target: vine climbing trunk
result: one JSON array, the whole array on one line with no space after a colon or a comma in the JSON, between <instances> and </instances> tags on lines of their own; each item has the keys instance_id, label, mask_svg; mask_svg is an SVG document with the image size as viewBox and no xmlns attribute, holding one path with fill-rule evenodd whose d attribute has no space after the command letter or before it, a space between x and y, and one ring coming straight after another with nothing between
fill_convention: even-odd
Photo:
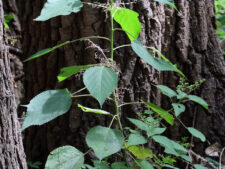
<instances>
[{"instance_id":1,"label":"vine climbing trunk","mask_svg":"<svg viewBox=\"0 0 225 169\"><path fill-rule=\"evenodd\" d=\"M204 156L204 149L211 144L218 142L222 145L225 141L224 135L225 131L225 117L223 109L225 104L224 94L225 74L224 61L215 30L216 26L215 24L214 1L210 0L188 1L184 0L174 0L179 10L178 12L168 6L163 5L149 0L137 0L139 1L123 0L121 6L132 8L140 14L139 18L142 24L141 38L146 46L152 46L161 51L186 74L191 83L204 78L208 81L198 90L196 94L201 96L210 104L210 111L203 110L200 106L194 105L189 105L185 114L181 117L186 125L190 126L194 125L207 136L208 142L204 144L199 144L196 139L193 142L194 148ZM79 14L54 18L46 22L35 22L32 20L39 15L44 2L40 0L27 1L25 0L19 0L19 10L22 11L20 17L22 22L24 34L23 39L25 58L40 50L66 41L83 37L99 35L110 37L110 28L109 15L102 9L85 6ZM57 83L56 77L60 68L65 66L90 64L104 62L104 59L96 48L95 43L102 47L106 55L110 57L110 44L101 40L95 40L91 41L79 42L74 44L61 48L42 58L29 62L25 64L26 81L26 96L27 102L33 97L42 91L49 89L68 87L72 92L84 87L81 81L81 76L77 75L62 83ZM33 160L40 160L44 161L51 150L62 145L73 145L77 148L83 151L88 150L84 142L86 133L92 126L99 125L107 126L110 122L107 118L88 114L83 115L81 111L76 108L77 102L92 108L99 106L95 100L90 98L78 100L74 100L74 108L68 113L50 123L40 127L32 127L25 133L25 143L27 155ZM129 47L126 48L122 48L114 52L114 59L118 65L118 69L120 81L115 96L120 104L124 102L136 102L141 100L150 101L168 108L168 101L161 97L158 90L152 84L167 84L174 90L179 79L178 75L170 72L164 73L160 73L149 66L136 56ZM126 117L135 116L135 112L141 112L145 108L139 104L120 108L123 123L127 123ZM119 32L115 32L114 41L114 46L130 43L125 34ZM169 133L175 139L185 135L177 123L175 129ZM113 113L115 111L113 103L108 101L104 104L103 108ZM117 0L116 4L122 1ZM85 0L85 2L90 2L90 0ZM120 27L115 24L114 27Z\"/></svg>"},{"instance_id":2,"label":"vine climbing trunk","mask_svg":"<svg viewBox=\"0 0 225 169\"><path fill-rule=\"evenodd\" d=\"M16 112L17 106L15 100L14 90L13 83L13 79L10 68L9 55L7 44L7 40L4 29L4 13L2 0L0 0L0 168L5 169L27 169L26 162L25 154L23 149L22 136L20 130L20 126L17 115L17 110Z\"/></svg>"}]
</instances>

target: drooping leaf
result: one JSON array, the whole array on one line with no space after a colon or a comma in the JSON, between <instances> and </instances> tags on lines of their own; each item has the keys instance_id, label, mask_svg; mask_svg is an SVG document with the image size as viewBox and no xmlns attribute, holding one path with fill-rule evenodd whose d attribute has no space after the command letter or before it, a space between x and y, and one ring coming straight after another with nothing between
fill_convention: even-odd
<instances>
[{"instance_id":1,"label":"drooping leaf","mask_svg":"<svg viewBox=\"0 0 225 169\"><path fill-rule=\"evenodd\" d=\"M206 109L208 109L208 105L205 100L204 100L200 97L193 95L188 95L188 99L197 103L204 107Z\"/></svg>"},{"instance_id":2,"label":"drooping leaf","mask_svg":"<svg viewBox=\"0 0 225 169\"><path fill-rule=\"evenodd\" d=\"M65 113L68 111L72 103L71 95L67 89L64 89L60 90L49 90L41 93L33 98L27 106L26 104L27 109L27 113L23 124L22 129L23 130L28 127L34 125L41 125L48 122Z\"/></svg>"},{"instance_id":3,"label":"drooping leaf","mask_svg":"<svg viewBox=\"0 0 225 169\"><path fill-rule=\"evenodd\" d=\"M177 94L177 99L183 99L187 97L188 95L182 91L181 90L177 90L178 96Z\"/></svg>"},{"instance_id":4,"label":"drooping leaf","mask_svg":"<svg viewBox=\"0 0 225 169\"><path fill-rule=\"evenodd\" d=\"M176 96L177 94L177 93L168 87L163 85L156 85L157 89L158 87L162 93L167 96L171 98Z\"/></svg>"},{"instance_id":5,"label":"drooping leaf","mask_svg":"<svg viewBox=\"0 0 225 169\"><path fill-rule=\"evenodd\" d=\"M147 136L150 137L155 135L159 135L163 133L166 129L167 128L162 128L150 127L150 128L147 132Z\"/></svg>"},{"instance_id":6,"label":"drooping leaf","mask_svg":"<svg viewBox=\"0 0 225 169\"><path fill-rule=\"evenodd\" d=\"M175 65L160 52L160 51L153 47L151 47L152 50L156 52L160 57L161 55L161 58L170 64L176 72L177 72L182 76L185 78L186 78L182 71L178 69L176 65Z\"/></svg>"},{"instance_id":7,"label":"drooping leaf","mask_svg":"<svg viewBox=\"0 0 225 169\"><path fill-rule=\"evenodd\" d=\"M203 133L194 128L190 127L188 127L187 130L194 136L200 139L201 139L202 142L205 142L206 140L206 139Z\"/></svg>"},{"instance_id":8,"label":"drooping leaf","mask_svg":"<svg viewBox=\"0 0 225 169\"><path fill-rule=\"evenodd\" d=\"M138 159L143 160L147 158L153 158L153 152L149 149L146 148L142 146L127 146L127 149Z\"/></svg>"},{"instance_id":9,"label":"drooping leaf","mask_svg":"<svg viewBox=\"0 0 225 169\"><path fill-rule=\"evenodd\" d=\"M208 168L198 164L196 164L194 165L195 169L208 169Z\"/></svg>"},{"instance_id":10,"label":"drooping leaf","mask_svg":"<svg viewBox=\"0 0 225 169\"><path fill-rule=\"evenodd\" d=\"M45 21L54 17L62 15L68 15L72 13L72 12L75 13L79 12L82 7L83 7L83 3L79 0L48 0L45 4L41 12L40 16L35 19L35 21Z\"/></svg>"},{"instance_id":11,"label":"drooping leaf","mask_svg":"<svg viewBox=\"0 0 225 169\"><path fill-rule=\"evenodd\" d=\"M78 107L81 108L82 111L85 112L89 112L97 114L106 115L112 115L108 112L100 109L93 109L85 107L79 104L78 103Z\"/></svg>"},{"instance_id":12,"label":"drooping leaf","mask_svg":"<svg viewBox=\"0 0 225 169\"><path fill-rule=\"evenodd\" d=\"M140 33L141 29L141 24L138 18L139 14L136 12L132 10L124 8L118 7L113 7L112 9L113 15L113 19L118 23L119 23L123 30L124 30L131 41L132 43L134 39L137 39Z\"/></svg>"},{"instance_id":13,"label":"drooping leaf","mask_svg":"<svg viewBox=\"0 0 225 169\"><path fill-rule=\"evenodd\" d=\"M152 165L146 160L144 160L140 162L141 168L142 169L154 169Z\"/></svg>"},{"instance_id":14,"label":"drooping leaf","mask_svg":"<svg viewBox=\"0 0 225 169\"><path fill-rule=\"evenodd\" d=\"M131 134L129 135L127 144L131 146L132 145L138 145L147 143L147 139L139 133L134 133L136 134Z\"/></svg>"},{"instance_id":15,"label":"drooping leaf","mask_svg":"<svg viewBox=\"0 0 225 169\"><path fill-rule=\"evenodd\" d=\"M93 66L91 65L80 65L78 66L73 66L65 67L61 69L60 68L60 73L57 77L58 81L61 82L70 77L73 75L74 75L80 72L81 71L89 68Z\"/></svg>"},{"instance_id":16,"label":"drooping leaf","mask_svg":"<svg viewBox=\"0 0 225 169\"><path fill-rule=\"evenodd\" d=\"M140 129L146 131L150 130L149 129L149 126L147 124L140 120L129 118L128 119L129 121L135 125Z\"/></svg>"},{"instance_id":17,"label":"drooping leaf","mask_svg":"<svg viewBox=\"0 0 225 169\"><path fill-rule=\"evenodd\" d=\"M49 53L54 50L65 45L69 44L70 42L71 41L67 41L63 43L62 43L51 48L44 49L36 53L25 60L23 61L26 62L32 60L44 55Z\"/></svg>"},{"instance_id":18,"label":"drooping leaf","mask_svg":"<svg viewBox=\"0 0 225 169\"><path fill-rule=\"evenodd\" d=\"M132 42L132 45L131 46L134 52L147 63L157 70L160 71L177 71L175 70L174 70L173 66L169 65L171 64L167 62L166 61L159 58L153 57L148 51L142 44L140 40L136 39Z\"/></svg>"},{"instance_id":19,"label":"drooping leaf","mask_svg":"<svg viewBox=\"0 0 225 169\"><path fill-rule=\"evenodd\" d=\"M117 74L111 69L103 66L95 66L97 67L92 67L86 70L83 76L83 81L86 87L92 96L97 99L100 105L101 106L102 106L104 102L110 95L117 86L118 80Z\"/></svg>"},{"instance_id":20,"label":"drooping leaf","mask_svg":"<svg viewBox=\"0 0 225 169\"><path fill-rule=\"evenodd\" d=\"M86 141L87 145L93 149L95 153L96 156L101 160L106 157L118 152L123 148L124 140L123 134L121 131L104 127L100 126L96 126L89 131L86 136Z\"/></svg>"},{"instance_id":21,"label":"drooping leaf","mask_svg":"<svg viewBox=\"0 0 225 169\"><path fill-rule=\"evenodd\" d=\"M187 156L186 155L188 151L181 145L168 138L164 136L161 136L157 135L152 137L154 141L158 143L165 148L164 152L168 154L176 155L174 156L180 157L190 162L191 162L191 159Z\"/></svg>"},{"instance_id":22,"label":"drooping leaf","mask_svg":"<svg viewBox=\"0 0 225 169\"><path fill-rule=\"evenodd\" d=\"M174 117L167 111L156 105L152 103L144 102L144 104L150 108L155 112L161 116L159 117L161 117L170 124L173 125L174 123Z\"/></svg>"},{"instance_id":23,"label":"drooping leaf","mask_svg":"<svg viewBox=\"0 0 225 169\"><path fill-rule=\"evenodd\" d=\"M173 0L153 0L164 4L166 4L172 7L177 10L177 8L174 4Z\"/></svg>"},{"instance_id":24,"label":"drooping leaf","mask_svg":"<svg viewBox=\"0 0 225 169\"><path fill-rule=\"evenodd\" d=\"M181 113L185 111L186 108L185 107L183 104L173 103L172 106L173 106L176 117L178 117Z\"/></svg>"},{"instance_id":25,"label":"drooping leaf","mask_svg":"<svg viewBox=\"0 0 225 169\"><path fill-rule=\"evenodd\" d=\"M75 148L71 146L64 146L59 148L58 148L52 151L48 157L47 161L45 165L45 169L57 169L55 168L71 169L73 168L80 169L84 162L84 154Z\"/></svg>"}]
</instances>

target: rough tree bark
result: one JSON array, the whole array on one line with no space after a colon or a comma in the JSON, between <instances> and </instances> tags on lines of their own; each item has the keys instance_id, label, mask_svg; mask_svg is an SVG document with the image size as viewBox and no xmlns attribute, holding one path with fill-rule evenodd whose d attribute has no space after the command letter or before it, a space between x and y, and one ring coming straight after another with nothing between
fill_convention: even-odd
<instances>
[{"instance_id":1,"label":"rough tree bark","mask_svg":"<svg viewBox=\"0 0 225 169\"><path fill-rule=\"evenodd\" d=\"M142 25L141 39L145 45L152 46L160 50L185 73L191 82L206 78L207 80L196 92L196 94L203 97L210 105L210 110L207 111L195 104L190 104L182 119L187 126L192 126L193 118L196 127L206 135L208 142L203 144L198 143L196 139L194 144L199 153L203 154L205 147L217 141L224 146L225 140L225 116L224 112L225 102L224 94L225 74L224 61L215 30L216 26L215 24L214 1L210 0L186 1L188 0L174 0L180 12L175 12L172 8L149 0L139 0L126 6L139 12ZM20 0L21 21L23 26L24 38L23 42L25 58L40 50L60 43L69 40L92 35L96 35L109 36L109 24L107 15L105 16L102 10L85 6L80 13L62 17L58 17L46 22L34 22L33 19L39 15L44 2L40 0L27 1L25 0ZM98 63L101 59L94 49L86 48L91 45L87 42L83 42L67 46L54 52L49 55L25 64L26 82L26 94L27 102L34 96L44 90L62 87L67 87L73 91L83 87L80 75L76 76L62 83L57 83L56 76L60 68L64 66L94 63ZM85 135L91 126L98 124L107 125L108 123L107 119L88 114L84 114L74 107L70 112L48 124L41 127L31 127L26 133L25 144L28 157L34 160L44 160L49 151L59 146L67 144L74 145L79 149L84 150L86 147L83 141ZM137 101L141 99L159 104L162 103L163 107L168 107L168 102L161 98L159 91L151 84L168 84L171 88L175 89L178 81L178 75L170 72L160 73L141 61L129 48L124 48L117 51L115 58L120 70L119 96L120 102ZM123 108L122 117L135 116L133 112L139 112L143 110L144 106L131 106ZM130 43L123 33L116 33L115 45ZM176 139L183 135L178 123L175 128L170 133L172 138ZM83 99L79 101L85 105L92 107L97 105L93 99ZM99 40L94 41L105 48L109 47L107 43ZM113 110L111 103L107 102L103 108ZM76 107L77 100L72 104ZM132 2L131 0L121 1L124 2Z\"/></svg>"},{"instance_id":2,"label":"rough tree bark","mask_svg":"<svg viewBox=\"0 0 225 169\"><path fill-rule=\"evenodd\" d=\"M7 44L7 40L5 35L3 18L4 16L2 0L0 0L0 113L0 168L5 169L27 169L25 155L23 147L22 138L21 132L19 130L20 126L17 115L15 97L14 93L13 80L12 74L10 69L9 54Z\"/></svg>"}]
</instances>

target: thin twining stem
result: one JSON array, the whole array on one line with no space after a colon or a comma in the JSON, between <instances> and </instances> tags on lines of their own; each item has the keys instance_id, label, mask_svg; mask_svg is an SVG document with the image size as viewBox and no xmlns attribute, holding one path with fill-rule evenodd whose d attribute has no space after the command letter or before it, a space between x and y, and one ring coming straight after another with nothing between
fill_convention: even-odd
<instances>
[{"instance_id":1,"label":"thin twining stem","mask_svg":"<svg viewBox=\"0 0 225 169\"><path fill-rule=\"evenodd\" d=\"M145 104L142 102L126 102L128 103L124 103L118 106L119 107L120 107L128 105L141 104Z\"/></svg>"},{"instance_id":2,"label":"thin twining stem","mask_svg":"<svg viewBox=\"0 0 225 169\"><path fill-rule=\"evenodd\" d=\"M85 86L84 88L80 89L77 91L73 93L72 92L72 96L73 96L87 89L86 88Z\"/></svg>"},{"instance_id":3,"label":"thin twining stem","mask_svg":"<svg viewBox=\"0 0 225 169\"><path fill-rule=\"evenodd\" d=\"M73 98L86 97L88 97L93 96L90 94L84 94L82 95L77 95L71 97Z\"/></svg>"}]
</instances>

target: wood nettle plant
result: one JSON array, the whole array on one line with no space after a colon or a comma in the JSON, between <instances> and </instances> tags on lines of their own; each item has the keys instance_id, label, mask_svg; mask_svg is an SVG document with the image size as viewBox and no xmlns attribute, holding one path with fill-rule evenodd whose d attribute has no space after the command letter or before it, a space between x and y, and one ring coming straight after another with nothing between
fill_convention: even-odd
<instances>
[{"instance_id":1,"label":"wood nettle plant","mask_svg":"<svg viewBox=\"0 0 225 169\"><path fill-rule=\"evenodd\" d=\"M23 130L33 125L41 125L46 123L67 112L70 108L72 103L72 99L88 96L94 97L98 102L101 108L104 103L107 99L113 102L115 106L115 112L110 112L100 109L93 109L79 104L76 106L84 112L110 116L112 120L109 126L95 126L86 134L86 143L91 149L84 154L74 147L70 146L65 146L58 148L51 152L45 165L45 169L53 169L57 168L72 169L86 168L91 169L126 169L139 168L146 169L167 167L170 168L176 168L175 163L177 159L181 159L190 165L192 165L197 169L205 168L197 164L192 164L192 160L188 155L188 145L186 139L179 143L168 138L161 134L166 130L166 126L174 124L175 119L178 119L187 130L194 136L204 141L206 140L204 135L199 131L191 127L187 127L179 120L178 116L185 111L185 106L183 103L190 100L199 104L208 110L208 104L201 98L190 93L206 80L204 79L192 85L189 85L185 76L181 71L154 47L145 47L138 38L141 31L141 24L138 18L139 14L132 10L120 7L120 4L116 3L112 0L106 4L81 2L80 0L48 0L44 6L39 17L34 20L39 21L44 21L60 15L68 15L73 12L76 13L80 11L84 4L94 7L102 8L109 13L111 26L111 37L96 36L82 37L78 39L65 42L54 47L42 50L25 60L28 61L49 53L54 50L65 45L81 41L93 39L101 39L110 43L110 57L106 56L101 48L100 49L105 61L104 63L85 65L76 65L62 68L59 75L57 76L59 83L78 73L84 71L83 78L84 88L72 93L67 89L45 91L34 97L27 106L27 113L21 130ZM131 47L136 54L148 64L159 71L172 71L177 72L180 76L180 82L175 91L164 85L155 85L160 89L162 93L170 98L172 102L171 109L166 110L154 104L145 101L125 103L119 105L116 95L116 90L118 82L118 72L116 68L116 64L114 60L114 51L124 47ZM137 112L138 119L127 118L135 127L135 129L123 126L120 116L120 107L132 104L142 104L147 107L146 111L142 113ZM123 44L115 47L114 42L114 31L123 31L127 35L132 44ZM164 149L164 154L155 153L150 149L144 146L150 140L159 143ZM92 151L99 160L93 160L94 167L84 163L84 156ZM119 155L124 161L109 163L108 157L112 155ZM172 1L166 0L154 0L156 1L167 4L177 10ZM154 57L147 49L152 50L162 58ZM118 129L112 129L112 124L116 121L118 125ZM90 94L80 94L87 89ZM118 23L121 28L115 27L114 21Z\"/></svg>"}]
</instances>

